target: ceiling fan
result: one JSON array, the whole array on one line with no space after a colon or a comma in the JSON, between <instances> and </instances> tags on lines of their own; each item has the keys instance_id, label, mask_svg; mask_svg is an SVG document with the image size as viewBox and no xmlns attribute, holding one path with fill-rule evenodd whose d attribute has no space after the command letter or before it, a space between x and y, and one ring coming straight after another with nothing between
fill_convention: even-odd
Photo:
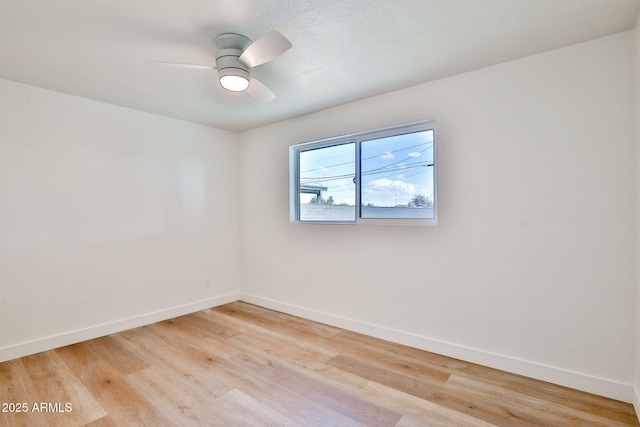
<instances>
[{"instance_id":1,"label":"ceiling fan","mask_svg":"<svg viewBox=\"0 0 640 427\"><path fill-rule=\"evenodd\" d=\"M241 92L245 91L256 99L262 102L272 101L275 97L272 91L250 74L253 68L266 63L278 57L292 46L290 42L277 31L272 31L254 41L243 35L234 33L224 33L217 36L215 42L217 49L215 66L158 61L153 62L171 66L200 69L217 69L220 84L224 89L234 92Z\"/></svg>"}]
</instances>

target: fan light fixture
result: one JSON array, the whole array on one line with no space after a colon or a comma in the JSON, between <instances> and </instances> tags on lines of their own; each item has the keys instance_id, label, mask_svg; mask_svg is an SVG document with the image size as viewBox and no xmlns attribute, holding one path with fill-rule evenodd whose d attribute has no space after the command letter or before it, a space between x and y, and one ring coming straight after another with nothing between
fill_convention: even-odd
<instances>
[{"instance_id":1,"label":"fan light fixture","mask_svg":"<svg viewBox=\"0 0 640 427\"><path fill-rule=\"evenodd\" d=\"M220 76L219 79L221 85L224 89L235 92L239 92L243 91L247 89L249 85L249 80L243 76L230 74L228 75Z\"/></svg>"}]
</instances>

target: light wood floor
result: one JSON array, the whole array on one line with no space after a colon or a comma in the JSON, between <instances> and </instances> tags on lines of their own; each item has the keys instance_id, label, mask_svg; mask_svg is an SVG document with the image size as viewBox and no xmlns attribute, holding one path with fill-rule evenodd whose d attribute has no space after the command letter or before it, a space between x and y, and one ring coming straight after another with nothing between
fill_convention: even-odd
<instances>
[{"instance_id":1,"label":"light wood floor","mask_svg":"<svg viewBox=\"0 0 640 427\"><path fill-rule=\"evenodd\" d=\"M232 426L521 426L608 426L639 425L631 405L506 373L403 346L238 302L144 327L6 362L0 364L0 402L5 410L17 410L16 403L27 403L27 413L0 412L0 426L188 426L209 425Z\"/></svg>"}]
</instances>

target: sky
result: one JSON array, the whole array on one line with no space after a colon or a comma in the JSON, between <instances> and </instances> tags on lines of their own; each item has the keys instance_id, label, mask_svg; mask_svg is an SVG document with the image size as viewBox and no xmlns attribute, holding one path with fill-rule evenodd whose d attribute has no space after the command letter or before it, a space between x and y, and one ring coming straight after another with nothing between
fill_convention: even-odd
<instances>
[{"instance_id":1,"label":"sky","mask_svg":"<svg viewBox=\"0 0 640 427\"><path fill-rule=\"evenodd\" d=\"M407 205L415 195L420 194L432 199L434 191L433 162L434 158L433 141L433 130L428 130L401 135L362 141L361 144L362 205L386 206ZM322 192L322 198L327 199L331 196L336 204L354 205L356 187L353 181L356 172L355 168L356 144L352 142L318 149L313 149L300 152L300 185L318 185L328 188ZM301 203L307 203L314 196L311 194L301 194Z\"/></svg>"}]
</instances>

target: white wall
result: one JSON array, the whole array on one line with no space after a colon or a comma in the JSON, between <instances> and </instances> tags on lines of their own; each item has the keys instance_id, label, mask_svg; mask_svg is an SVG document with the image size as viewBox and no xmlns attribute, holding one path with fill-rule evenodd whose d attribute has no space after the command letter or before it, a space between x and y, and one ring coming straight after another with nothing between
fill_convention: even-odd
<instances>
[{"instance_id":1,"label":"white wall","mask_svg":"<svg viewBox=\"0 0 640 427\"><path fill-rule=\"evenodd\" d=\"M242 287L246 300L477 362L628 401L631 401L634 366L634 176L632 31L410 88L242 133L241 219ZM305 141L429 118L437 119L439 143L439 225L435 227L347 226L292 224L288 220L288 146Z\"/></svg>"},{"instance_id":2,"label":"white wall","mask_svg":"<svg viewBox=\"0 0 640 427\"><path fill-rule=\"evenodd\" d=\"M238 171L239 157L238 136L232 133L10 82L0 79L0 302L0 361L192 311L237 298L239 270ZM212 287L204 288L204 277L212 277Z\"/></svg>"}]
</instances>

